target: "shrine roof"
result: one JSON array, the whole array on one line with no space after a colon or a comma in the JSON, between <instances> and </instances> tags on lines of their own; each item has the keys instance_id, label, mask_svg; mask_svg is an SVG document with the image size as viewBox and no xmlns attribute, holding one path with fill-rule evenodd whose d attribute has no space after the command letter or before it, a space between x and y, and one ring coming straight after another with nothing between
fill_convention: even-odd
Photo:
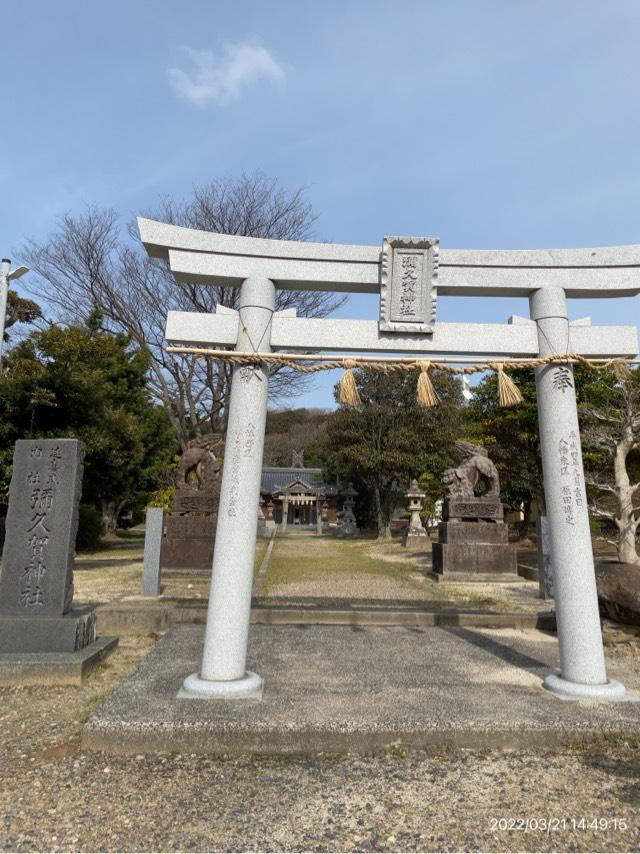
<instances>
[{"instance_id":1,"label":"shrine roof","mask_svg":"<svg viewBox=\"0 0 640 854\"><path fill-rule=\"evenodd\" d=\"M325 485L321 468L267 467L262 468L261 492L272 494L292 485L298 481L308 485L313 492L319 489L328 492L336 489Z\"/></svg>"}]
</instances>

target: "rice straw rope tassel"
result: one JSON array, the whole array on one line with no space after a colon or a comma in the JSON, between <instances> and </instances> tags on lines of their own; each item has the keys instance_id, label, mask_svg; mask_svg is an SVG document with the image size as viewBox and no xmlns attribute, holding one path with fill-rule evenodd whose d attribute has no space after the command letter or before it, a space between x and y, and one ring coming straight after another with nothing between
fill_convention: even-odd
<instances>
[{"instance_id":1,"label":"rice straw rope tassel","mask_svg":"<svg viewBox=\"0 0 640 854\"><path fill-rule=\"evenodd\" d=\"M435 406L439 402L439 398L430 378L429 373L431 362L426 360L421 360L417 362L420 371L417 386L417 402L421 407L428 408Z\"/></svg>"},{"instance_id":2,"label":"rice straw rope tassel","mask_svg":"<svg viewBox=\"0 0 640 854\"><path fill-rule=\"evenodd\" d=\"M511 407L523 402L524 398L516 385L504 370L504 364L500 362L491 365L491 368L497 373L499 403L500 407Z\"/></svg>"},{"instance_id":3,"label":"rice straw rope tassel","mask_svg":"<svg viewBox=\"0 0 640 854\"><path fill-rule=\"evenodd\" d=\"M356 367L356 361L351 358L345 358L343 361L344 372L339 384L339 402L347 406L356 406L361 403L352 369Z\"/></svg>"},{"instance_id":4,"label":"rice straw rope tassel","mask_svg":"<svg viewBox=\"0 0 640 854\"><path fill-rule=\"evenodd\" d=\"M631 378L631 371L627 363L623 360L615 360L612 366L612 369L617 380L621 383Z\"/></svg>"}]
</instances>

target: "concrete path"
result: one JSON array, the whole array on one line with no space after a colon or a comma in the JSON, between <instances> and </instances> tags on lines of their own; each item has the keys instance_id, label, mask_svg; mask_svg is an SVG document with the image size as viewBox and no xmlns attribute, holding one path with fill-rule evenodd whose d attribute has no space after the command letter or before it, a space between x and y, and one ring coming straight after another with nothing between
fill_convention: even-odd
<instances>
[{"instance_id":1,"label":"concrete path","mask_svg":"<svg viewBox=\"0 0 640 854\"><path fill-rule=\"evenodd\" d=\"M551 746L609 733L636 733L640 725L640 702L599 703L561 701L541 688L542 678L557 666L557 642L553 636L534 631L355 626L253 626L248 666L265 677L265 693L262 702L218 702L175 699L183 677L198 668L203 642L202 626L176 626L167 633L136 671L89 721L82 736L85 747L119 752L172 751L192 753L300 753L322 751L366 752L396 743L424 749ZM614 669L610 675L623 680L629 689L640 690L640 673Z\"/></svg>"}]
</instances>

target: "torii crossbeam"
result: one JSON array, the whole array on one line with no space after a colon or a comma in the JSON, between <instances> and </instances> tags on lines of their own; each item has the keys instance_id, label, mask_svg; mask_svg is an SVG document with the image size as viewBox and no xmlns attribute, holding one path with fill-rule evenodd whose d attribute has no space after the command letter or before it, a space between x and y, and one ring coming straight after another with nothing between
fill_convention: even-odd
<instances>
[{"instance_id":1,"label":"torii crossbeam","mask_svg":"<svg viewBox=\"0 0 640 854\"><path fill-rule=\"evenodd\" d=\"M240 352L304 349L347 352L522 357L574 353L591 358L634 357L638 350L635 326L596 327L568 320L566 298L631 297L640 293L640 246L561 250L441 250L434 238L385 238L383 248L285 241L230 236L179 227L140 218L138 224L142 241L151 257L165 258L178 281L240 288L239 312L219 308L216 314L169 312L165 337L173 344L232 346ZM234 367L206 634L201 670L187 677L179 696L193 698L254 698L262 696L262 678L246 670L252 579L267 403L268 369L263 365ZM625 694L624 686L607 678L602 644L572 367L563 366L563 383L557 382L557 364L535 368L546 502L550 528L561 670L544 680L547 688L562 696L616 700ZM275 288L381 294L380 320L299 319L290 312L275 313ZM517 296L529 298L531 320L515 318L508 324L440 323L435 320L436 294L474 297Z\"/></svg>"}]
</instances>

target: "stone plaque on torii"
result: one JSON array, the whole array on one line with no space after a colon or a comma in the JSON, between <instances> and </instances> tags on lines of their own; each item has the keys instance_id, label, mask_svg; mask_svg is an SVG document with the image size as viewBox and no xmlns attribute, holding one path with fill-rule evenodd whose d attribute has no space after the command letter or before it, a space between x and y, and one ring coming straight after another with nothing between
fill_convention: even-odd
<instances>
[{"instance_id":1,"label":"stone plaque on torii","mask_svg":"<svg viewBox=\"0 0 640 854\"><path fill-rule=\"evenodd\" d=\"M434 238L386 238L381 251L378 247L311 243L230 236L179 227L140 218L138 223L142 241L151 256L167 259L177 281L240 288L239 312L220 307L212 314L169 311L165 336L170 343L194 346L234 347L237 352L308 351L473 356L532 358L573 353L595 359L634 357L637 353L637 330L631 326L592 327L588 321L568 321L567 298L625 297L640 294L640 246L563 250L441 250ZM544 685L562 696L613 699L624 696L624 686L607 678L601 635L572 366L567 363L539 365L535 370L546 503L551 537L561 673L548 676ZM262 678L246 671L253 566L267 402L268 365L234 366L220 504L203 658L200 671L186 678L179 697L223 698L261 697ZM299 319L292 311L275 312L275 289L381 293L380 320ZM508 324L435 322L436 296L516 296L529 298L531 319L512 318Z\"/></svg>"}]
</instances>

